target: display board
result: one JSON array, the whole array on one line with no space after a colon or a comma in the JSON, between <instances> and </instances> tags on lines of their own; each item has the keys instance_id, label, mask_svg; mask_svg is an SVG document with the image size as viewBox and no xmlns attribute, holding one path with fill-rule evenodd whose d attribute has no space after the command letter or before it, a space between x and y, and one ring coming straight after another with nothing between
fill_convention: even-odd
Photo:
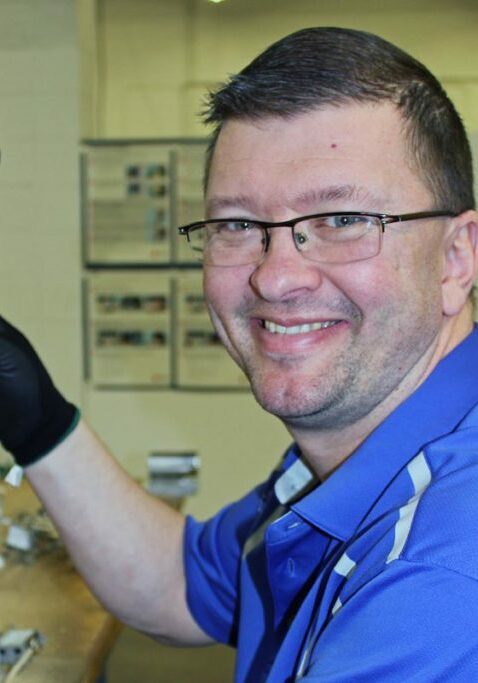
<instances>
[{"instance_id":1,"label":"display board","mask_svg":"<svg viewBox=\"0 0 478 683\"><path fill-rule=\"evenodd\" d=\"M248 384L246 378L229 356L222 344L210 321L204 298L201 273L183 273L175 280L176 340L176 379L179 387L196 388L206 386L220 388L234 387L239 388L247 388Z\"/></svg>"},{"instance_id":2,"label":"display board","mask_svg":"<svg viewBox=\"0 0 478 683\"><path fill-rule=\"evenodd\" d=\"M188 140L176 141L160 140L155 141L92 141L84 143L82 158L83 249L85 266L144 265L162 265L180 262L191 262L190 256L179 241L176 228L180 225L203 217L203 169L206 140Z\"/></svg>"},{"instance_id":3,"label":"display board","mask_svg":"<svg viewBox=\"0 0 478 683\"><path fill-rule=\"evenodd\" d=\"M211 324L204 300L201 271L175 270L151 270L141 272L136 270L94 271L85 276L86 323L87 337L85 362L87 379L96 388L162 388L206 389L211 388L240 389L248 386L244 376L227 354Z\"/></svg>"},{"instance_id":4,"label":"display board","mask_svg":"<svg viewBox=\"0 0 478 683\"><path fill-rule=\"evenodd\" d=\"M171 368L171 282L168 273L117 273L99 272L91 275L87 280L87 358L88 378L98 387L144 386L169 387L172 381Z\"/></svg>"},{"instance_id":5,"label":"display board","mask_svg":"<svg viewBox=\"0 0 478 683\"><path fill-rule=\"evenodd\" d=\"M203 172L207 141L196 139L162 140L85 141L82 150L83 263L85 271L85 374L87 381L97 388L145 388L236 389L247 388L247 382L224 350L211 324L203 297L201 268L191 255L184 237L178 234L177 227L203 218Z\"/></svg>"}]
</instances>

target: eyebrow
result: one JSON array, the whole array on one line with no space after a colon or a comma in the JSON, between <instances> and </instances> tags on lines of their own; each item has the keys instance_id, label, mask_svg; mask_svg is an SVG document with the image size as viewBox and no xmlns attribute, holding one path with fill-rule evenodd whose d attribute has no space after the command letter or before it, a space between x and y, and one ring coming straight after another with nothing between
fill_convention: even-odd
<instances>
[{"instance_id":1,"label":"eyebrow","mask_svg":"<svg viewBox=\"0 0 478 683\"><path fill-rule=\"evenodd\" d=\"M371 194L366 188L348 184L346 185L335 185L306 191L300 194L296 197L294 202L300 205L305 204L324 203L330 201L342 200L351 201L359 201L371 198Z\"/></svg>"},{"instance_id":2,"label":"eyebrow","mask_svg":"<svg viewBox=\"0 0 478 683\"><path fill-rule=\"evenodd\" d=\"M307 190L293 198L291 204L293 207L306 212L312 208L315 210L322 205L331 202L351 202L360 205L360 210L369 211L377 211L384 207L387 201L387 197L379 196L370 191L367 187L350 184L333 185L322 188ZM341 210L353 208L349 206L336 207Z\"/></svg>"},{"instance_id":3,"label":"eyebrow","mask_svg":"<svg viewBox=\"0 0 478 683\"><path fill-rule=\"evenodd\" d=\"M315 211L322 204L335 201L351 201L364 203L364 210L376 209L385 201L372 194L367 188L349 184L335 185L307 190L293 197L285 199L285 203L301 211L308 211L312 207ZM248 195L241 194L229 197L225 196L212 197L207 206L208 214L212 216L217 210L234 208L243 209L258 215L260 211L258 202Z\"/></svg>"},{"instance_id":4,"label":"eyebrow","mask_svg":"<svg viewBox=\"0 0 478 683\"><path fill-rule=\"evenodd\" d=\"M257 208L254 199L245 195L237 195L228 197L226 196L222 197L220 196L214 197L207 202L207 214L213 215L217 210L224 209L228 209L235 207L253 212Z\"/></svg>"}]
</instances>

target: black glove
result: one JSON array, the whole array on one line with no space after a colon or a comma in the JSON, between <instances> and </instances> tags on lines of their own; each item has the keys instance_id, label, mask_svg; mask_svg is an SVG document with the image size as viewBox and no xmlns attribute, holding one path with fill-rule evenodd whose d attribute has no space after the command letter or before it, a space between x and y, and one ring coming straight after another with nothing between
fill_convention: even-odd
<instances>
[{"instance_id":1,"label":"black glove","mask_svg":"<svg viewBox=\"0 0 478 683\"><path fill-rule=\"evenodd\" d=\"M79 419L79 411L75 406L65 400L55 387L40 359L27 339L4 319L0 317L0 440L3 445L13 456L18 464L22 466L29 465L48 453L72 431Z\"/></svg>"}]
</instances>

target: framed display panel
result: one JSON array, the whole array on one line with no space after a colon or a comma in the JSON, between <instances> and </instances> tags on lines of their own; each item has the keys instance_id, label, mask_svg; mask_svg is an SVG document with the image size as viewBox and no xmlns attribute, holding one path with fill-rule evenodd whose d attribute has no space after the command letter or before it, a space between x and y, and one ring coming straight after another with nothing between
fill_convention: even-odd
<instances>
[{"instance_id":1,"label":"framed display panel","mask_svg":"<svg viewBox=\"0 0 478 683\"><path fill-rule=\"evenodd\" d=\"M247 389L249 385L244 375L228 355L210 321L203 294L201 272L184 272L177 274L175 285L176 313L176 342L174 347L175 355L176 382L178 387L187 388L202 388Z\"/></svg>"},{"instance_id":2,"label":"framed display panel","mask_svg":"<svg viewBox=\"0 0 478 683\"><path fill-rule=\"evenodd\" d=\"M83 144L82 165L83 249L85 266L170 265L179 261L192 262L186 246L180 243L176 235L178 225L203 218L202 179L206 141L194 139L187 140L127 141L88 141Z\"/></svg>"},{"instance_id":3,"label":"framed display panel","mask_svg":"<svg viewBox=\"0 0 478 683\"><path fill-rule=\"evenodd\" d=\"M88 337L87 374L94 387L165 387L171 384L171 287L169 274L161 272L150 272L125 271L91 273L86 281L87 301L86 313Z\"/></svg>"}]
</instances>

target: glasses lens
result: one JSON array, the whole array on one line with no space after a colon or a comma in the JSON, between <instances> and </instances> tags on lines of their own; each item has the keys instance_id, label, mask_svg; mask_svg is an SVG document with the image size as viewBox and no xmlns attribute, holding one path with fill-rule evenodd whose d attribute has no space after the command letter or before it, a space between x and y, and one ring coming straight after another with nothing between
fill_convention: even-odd
<instances>
[{"instance_id":1,"label":"glasses lens","mask_svg":"<svg viewBox=\"0 0 478 683\"><path fill-rule=\"evenodd\" d=\"M262 256L264 239L262 229L253 222L245 221L210 221L193 228L188 233L189 244L196 256L205 263L212 265L244 265L255 262Z\"/></svg>"},{"instance_id":2,"label":"glasses lens","mask_svg":"<svg viewBox=\"0 0 478 683\"><path fill-rule=\"evenodd\" d=\"M380 219L374 216L345 214L338 214L330 216L320 216L301 221L296 224L294 230L294 236L297 247L308 259L319 262L336 263L352 262L373 257L380 252L381 230Z\"/></svg>"}]
</instances>

